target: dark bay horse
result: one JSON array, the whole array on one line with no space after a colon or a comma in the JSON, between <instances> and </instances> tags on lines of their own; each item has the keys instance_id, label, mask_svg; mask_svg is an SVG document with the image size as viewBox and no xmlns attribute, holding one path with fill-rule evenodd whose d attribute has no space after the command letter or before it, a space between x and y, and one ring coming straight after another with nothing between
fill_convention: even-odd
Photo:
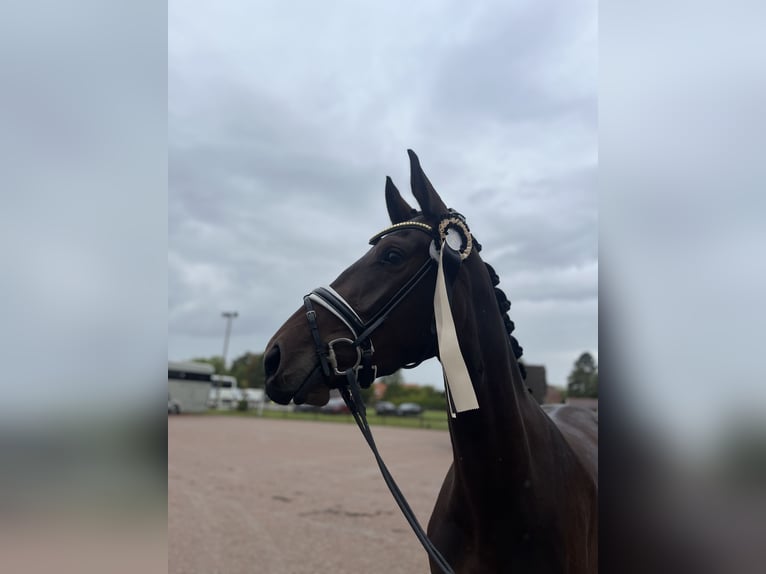
<instances>
[{"instance_id":1,"label":"dark bay horse","mask_svg":"<svg viewBox=\"0 0 766 574\"><path fill-rule=\"evenodd\" d=\"M511 304L497 287L499 277L479 256L480 247L459 214L447 208L424 173L416 155L410 151L412 192L421 210L410 207L388 177L386 183L386 203L392 226L373 237L371 250L342 273L326 290L315 290L269 341L265 356L268 394L275 402L323 405L328 401L330 387L343 385L343 364L351 366L364 387L378 377L437 355L444 366L450 357L440 355L442 331L435 327L435 292L438 272L434 252L452 254L448 299L459 349L478 408L455 409L453 375L445 368L450 409L449 425L454 461L445 478L428 525L428 536L457 573L594 573L598 571L597 538L597 416L590 411L563 405L541 408L526 387L519 361L522 351L512 334L513 324L506 314ZM449 226L455 227L457 241L446 239ZM341 307L325 304L325 299L341 299ZM440 571L431 558L432 573Z\"/></svg>"}]
</instances>

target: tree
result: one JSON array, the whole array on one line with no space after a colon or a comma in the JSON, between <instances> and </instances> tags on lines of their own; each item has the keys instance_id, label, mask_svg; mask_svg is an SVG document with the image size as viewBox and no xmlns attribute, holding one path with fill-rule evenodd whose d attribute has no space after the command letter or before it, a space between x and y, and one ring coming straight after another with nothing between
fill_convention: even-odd
<instances>
[{"instance_id":1,"label":"tree","mask_svg":"<svg viewBox=\"0 0 766 574\"><path fill-rule=\"evenodd\" d=\"M594 358L589 352L583 352L574 364L573 370L568 377L567 395L571 397L598 397L598 368Z\"/></svg>"},{"instance_id":2,"label":"tree","mask_svg":"<svg viewBox=\"0 0 766 574\"><path fill-rule=\"evenodd\" d=\"M372 405L375 401L374 392L372 385L367 388L360 388L360 394L364 404L368 406Z\"/></svg>"},{"instance_id":3,"label":"tree","mask_svg":"<svg viewBox=\"0 0 766 574\"><path fill-rule=\"evenodd\" d=\"M403 381L403 377L401 371L402 370L398 370L393 373L389 375L382 377L380 381L387 385L396 384L402 385Z\"/></svg>"},{"instance_id":4,"label":"tree","mask_svg":"<svg viewBox=\"0 0 766 574\"><path fill-rule=\"evenodd\" d=\"M397 371L391 375L382 378L381 380L386 386L382 399L387 401L399 404L406 402L412 402L420 404L424 409L435 410L446 410L446 396L444 391L437 390L429 386L413 385L405 386L401 372Z\"/></svg>"},{"instance_id":5,"label":"tree","mask_svg":"<svg viewBox=\"0 0 766 574\"><path fill-rule=\"evenodd\" d=\"M263 354L247 352L234 360L231 365L230 371L231 375L235 377L241 386L252 389L265 387L265 373L263 363Z\"/></svg>"},{"instance_id":6,"label":"tree","mask_svg":"<svg viewBox=\"0 0 766 574\"><path fill-rule=\"evenodd\" d=\"M385 386L383 397L386 401L395 402L401 402L401 396L404 392L403 379L401 372L398 370L391 374L383 377L382 376L381 381Z\"/></svg>"}]
</instances>

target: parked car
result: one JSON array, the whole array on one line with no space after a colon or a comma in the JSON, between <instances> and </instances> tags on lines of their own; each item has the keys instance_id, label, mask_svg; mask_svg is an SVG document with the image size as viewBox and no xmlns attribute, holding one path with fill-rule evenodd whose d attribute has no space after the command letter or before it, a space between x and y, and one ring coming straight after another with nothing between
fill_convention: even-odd
<instances>
[{"instance_id":1,"label":"parked car","mask_svg":"<svg viewBox=\"0 0 766 574\"><path fill-rule=\"evenodd\" d=\"M403 416L416 416L421 414L423 410L419 404L415 403L402 403L397 410L398 415Z\"/></svg>"},{"instance_id":2,"label":"parked car","mask_svg":"<svg viewBox=\"0 0 766 574\"><path fill-rule=\"evenodd\" d=\"M350 412L347 406L342 398L331 398L325 406L321 407L320 412L324 413L333 414L346 414Z\"/></svg>"},{"instance_id":3,"label":"parked car","mask_svg":"<svg viewBox=\"0 0 766 574\"><path fill-rule=\"evenodd\" d=\"M306 403L294 406L294 412L299 413L313 413L320 412L321 407L313 405Z\"/></svg>"},{"instance_id":4,"label":"parked car","mask_svg":"<svg viewBox=\"0 0 766 574\"><path fill-rule=\"evenodd\" d=\"M392 403L387 401L381 401L376 404L375 409L376 414L385 416L388 415L397 415L397 410L396 406Z\"/></svg>"},{"instance_id":5,"label":"parked car","mask_svg":"<svg viewBox=\"0 0 766 574\"><path fill-rule=\"evenodd\" d=\"M168 397L168 414L180 414L181 410L180 405L177 400L173 400L169 395Z\"/></svg>"}]
</instances>

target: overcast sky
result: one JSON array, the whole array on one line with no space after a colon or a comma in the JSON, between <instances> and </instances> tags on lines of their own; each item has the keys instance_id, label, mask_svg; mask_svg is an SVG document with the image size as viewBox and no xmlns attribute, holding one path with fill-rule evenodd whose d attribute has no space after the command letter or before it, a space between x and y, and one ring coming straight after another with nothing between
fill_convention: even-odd
<instances>
[{"instance_id":1,"label":"overcast sky","mask_svg":"<svg viewBox=\"0 0 766 574\"><path fill-rule=\"evenodd\" d=\"M374 8L355 2L170 2L168 31L169 195L169 358L179 360L222 353L225 310L237 310L228 353L228 361L247 351L259 352L310 289L329 282L367 250L367 238L388 223L384 199L384 177L390 174L411 204L407 147L417 151L425 170L447 204L463 213L484 248L482 257L496 268L513 306L511 312L527 363L546 365L549 383L562 385L581 351L597 352L598 249L596 176L598 163L597 46L597 6L595 2L385 2ZM442 386L439 364L434 360L404 375L408 381Z\"/></svg>"}]
</instances>

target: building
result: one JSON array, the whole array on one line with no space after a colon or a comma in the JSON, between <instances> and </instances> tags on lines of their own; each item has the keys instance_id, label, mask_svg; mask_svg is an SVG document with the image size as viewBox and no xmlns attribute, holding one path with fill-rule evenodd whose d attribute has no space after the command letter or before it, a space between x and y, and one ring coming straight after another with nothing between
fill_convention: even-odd
<instances>
[{"instance_id":1,"label":"building","mask_svg":"<svg viewBox=\"0 0 766 574\"><path fill-rule=\"evenodd\" d=\"M544 366L540 365L529 365L525 363L524 365L527 375L526 382L526 386L530 389L533 396L539 404L544 404L548 386L546 376L546 370Z\"/></svg>"},{"instance_id":2,"label":"building","mask_svg":"<svg viewBox=\"0 0 766 574\"><path fill-rule=\"evenodd\" d=\"M544 404L559 404L564 403L563 393L561 389L553 386L548 386L547 389L544 401Z\"/></svg>"}]
</instances>

